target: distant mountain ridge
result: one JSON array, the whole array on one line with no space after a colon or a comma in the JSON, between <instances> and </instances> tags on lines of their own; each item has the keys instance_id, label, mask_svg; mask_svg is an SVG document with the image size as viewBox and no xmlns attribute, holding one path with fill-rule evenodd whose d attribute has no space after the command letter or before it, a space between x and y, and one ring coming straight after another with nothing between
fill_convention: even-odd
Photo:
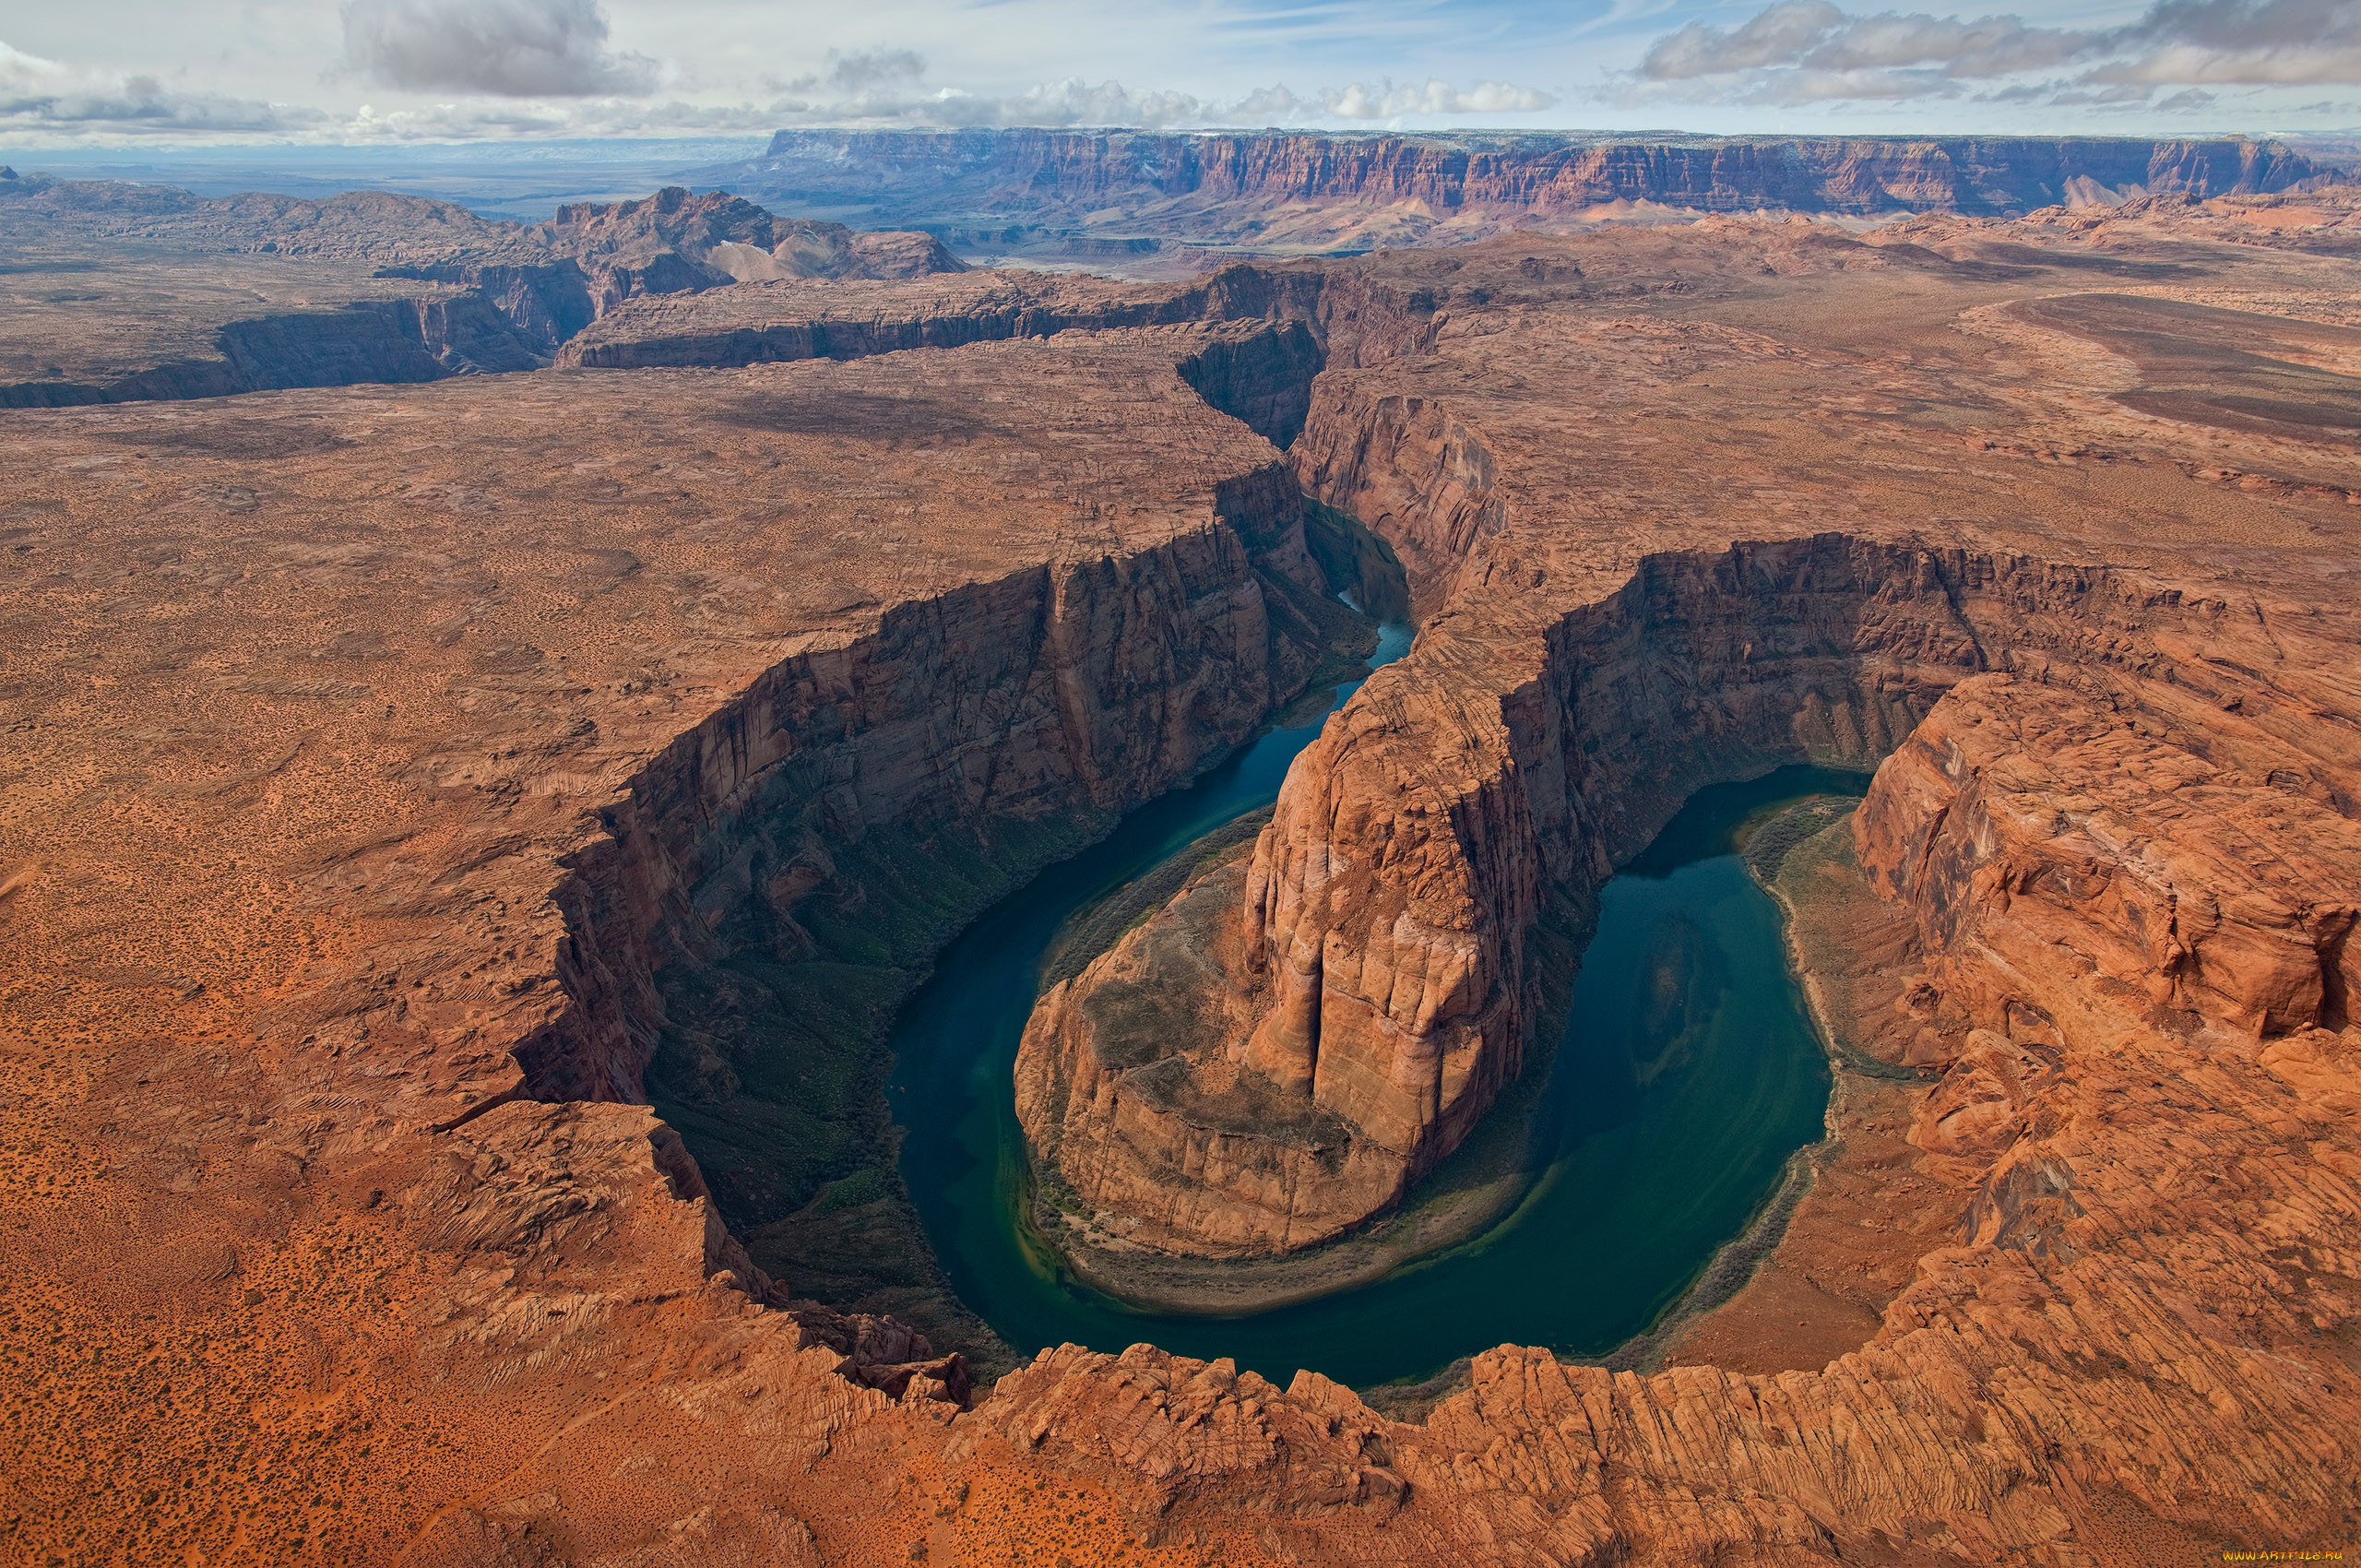
<instances>
[{"instance_id":1,"label":"distant mountain ridge","mask_svg":"<svg viewBox=\"0 0 2361 1568\"><path fill-rule=\"evenodd\" d=\"M1619 202L1719 212L1779 208L1842 216L1933 210L1999 216L2090 200L2175 192L2196 198L2280 190L2329 171L2281 143L2243 138L1604 137L1566 134L1344 135L1281 132L1204 134L1017 129L941 132L779 130L763 158L696 172L698 183L721 184L776 208L867 212L871 220L930 229L972 244L991 240L994 228L1036 226L1069 234L1305 250L1474 238L1509 227L1572 220Z\"/></svg>"}]
</instances>

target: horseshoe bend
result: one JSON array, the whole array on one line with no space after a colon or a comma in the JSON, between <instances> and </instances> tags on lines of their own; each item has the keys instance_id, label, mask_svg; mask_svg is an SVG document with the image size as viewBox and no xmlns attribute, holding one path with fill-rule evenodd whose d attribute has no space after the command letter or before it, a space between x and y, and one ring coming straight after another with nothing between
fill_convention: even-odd
<instances>
[{"instance_id":1,"label":"horseshoe bend","mask_svg":"<svg viewBox=\"0 0 2361 1568\"><path fill-rule=\"evenodd\" d=\"M4 410L0 1015L6 1543L26 1562L2155 1563L2351 1544L2361 1492L2361 366L2349 186L2317 190L1846 225L1757 214L1231 267L1172 284L1009 271L644 283L497 374L345 374L315 315L278 390ZM1796 1014L1804 1132L1758 1147L1754 1113L1558 1164L1546 1108L1640 1103L1771 1051L1715 995ZM1512 1247L1587 1277L1657 1269L1627 1313L1547 1343L1457 1346L1453 1270ZM1768 898L1761 968L1736 966L1701 913L1617 936L1637 879L1670 885L1684 808L1738 784L1716 897ZM1396 1381L1264 1360L1256 1314L1285 1306L1314 1344L1355 1301L1415 1276L1432 1307L1388 1320ZM1568 1253L1541 1202L1607 1207L1633 1192L1673 1254ZM989 1244L1007 1274L1141 1333L1050 1344L961 1250ZM951 989L984 936L1012 1012L1001 1044ZM1638 987L1646 1057L1592 1054L1608 983ZM1679 1218L1702 1161L1743 1144L1758 1162L1704 1218ZM957 1169L997 1229L955 1238L933 1182Z\"/></svg>"}]
</instances>

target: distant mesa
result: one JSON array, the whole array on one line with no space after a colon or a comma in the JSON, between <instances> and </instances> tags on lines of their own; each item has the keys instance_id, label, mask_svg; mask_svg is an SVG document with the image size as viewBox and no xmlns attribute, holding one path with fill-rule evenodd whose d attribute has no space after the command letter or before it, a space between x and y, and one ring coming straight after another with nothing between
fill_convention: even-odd
<instances>
[{"instance_id":1,"label":"distant mesa","mask_svg":"<svg viewBox=\"0 0 2361 1568\"><path fill-rule=\"evenodd\" d=\"M350 191L318 202L258 193L208 200L172 186L31 179L0 186L18 198L0 208L0 262L21 282L70 274L75 287L28 291L0 329L0 407L37 407L213 396L291 386L412 382L543 367L582 328L634 298L695 291L743 280L906 279L966 269L934 235L857 232L842 224L781 218L742 197L670 187L636 201L570 204L538 226L483 219L458 206L382 191Z\"/></svg>"},{"instance_id":2,"label":"distant mesa","mask_svg":"<svg viewBox=\"0 0 2361 1568\"><path fill-rule=\"evenodd\" d=\"M1388 245L1465 242L1516 229L1622 218L1774 209L1847 215L1933 211L2006 216L2111 193L2211 196L2277 192L2325 171L2277 141L2112 137L1727 137L1542 133L1347 135L1270 131L1231 134L1014 129L943 132L781 130L760 159L698 171L695 175L779 208L862 213L872 222L929 230L979 250L1062 250L1077 255L1114 245L1336 252Z\"/></svg>"}]
</instances>

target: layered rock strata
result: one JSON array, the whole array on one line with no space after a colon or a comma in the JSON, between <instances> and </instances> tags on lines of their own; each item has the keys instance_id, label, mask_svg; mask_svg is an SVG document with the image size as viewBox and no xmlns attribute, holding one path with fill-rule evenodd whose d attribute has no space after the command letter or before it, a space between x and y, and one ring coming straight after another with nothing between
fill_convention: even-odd
<instances>
[{"instance_id":1,"label":"layered rock strata","mask_svg":"<svg viewBox=\"0 0 2361 1568\"><path fill-rule=\"evenodd\" d=\"M601 814L611 843L584 851L552 897L574 934L560 956L560 982L577 1004L516 1047L514 1091L541 1099L640 1099L656 1020L654 968L755 939L777 958L812 957L824 947L797 912L881 897L838 880L834 861L872 833L941 824L988 841L1005 819L1102 823L1184 779L1249 734L1273 707L1297 692L1319 657L1318 635L1259 574L1316 571L1303 552L1294 496L1275 462L1215 484L1207 528L1147 549L1037 567L884 611L875 633L775 663L729 706L671 743L630 782L625 798Z\"/></svg>"},{"instance_id":2,"label":"layered rock strata","mask_svg":"<svg viewBox=\"0 0 2361 1568\"><path fill-rule=\"evenodd\" d=\"M1181 382L1169 335L1119 336L866 362L633 377L561 376L10 416L27 483L12 498L14 770L6 857L12 1149L110 1147L114 1170L52 1160L15 1190L55 1242L37 1265L18 1228L12 1328L67 1322L114 1367L160 1300L198 1324L243 1324L255 1373L300 1354L325 1279L309 1262L350 1213L369 1238L331 1269L452 1269L414 1320L409 1284L366 1286L331 1321L402 1347L363 1403L374 1431L397 1400L598 1344L653 1347L706 1278L783 1302L722 1222L690 1143L636 1105L675 978L751 948L808 987L803 1012L830 1007L893 891L845 877L880 840L969 844L1008 882L1221 754L1300 687L1323 649L1294 600L1319 597L1295 489L1275 451ZM359 1558L426 1526L440 1491L315 1516L240 1487L124 1511L69 1478L136 1418L113 1374L40 1415L15 1405L10 1507L78 1557L243 1530L276 1556ZM963 1364L889 1324L824 1312L758 1334L871 1389L845 1410L965 1398ZM139 1228L157 1159L205 1193L201 1219L160 1220L129 1281L101 1262ZM221 1438L211 1392L136 1439L159 1479ZM157 1048L96 1083L48 1050L63 1030L146 1030ZM599 1270L645 1246L679 1267L609 1291ZM877 971L888 1003L923 970L922 944ZM431 1474L415 1424L387 1443L412 1481ZM90 640L81 627L136 614L152 636ZM456 1406L430 1430L455 1433L475 1419ZM521 1316L502 1293L536 1278ZM793 1063L717 1063L776 1076ZM244 1473L275 1489L276 1458Z\"/></svg>"},{"instance_id":3,"label":"layered rock strata","mask_svg":"<svg viewBox=\"0 0 2361 1568\"><path fill-rule=\"evenodd\" d=\"M854 359L887 352L1119 328L1192 327L1203 335L1180 362L1182 376L1210 402L1283 446L1303 431L1319 372L1329 365L1353 366L1415 350L1433 337L1436 299L1430 291L1296 267L1234 265L1186 285L1128 284L1090 278L988 270L953 279L896 282L759 283L632 301L570 339L559 355L561 364L604 369L743 365L820 358Z\"/></svg>"},{"instance_id":4,"label":"layered rock strata","mask_svg":"<svg viewBox=\"0 0 2361 1568\"><path fill-rule=\"evenodd\" d=\"M1913 284L1891 271L1831 288L1885 335L1872 370L1795 282L1779 308L1713 307L1735 331L1469 308L1489 277L1450 279L1433 353L1322 377L1297 465L1311 487L1393 540L1429 615L1412 656L1379 673L1296 765L1226 928L1191 950L1271 999L1236 1052L1288 1048L1270 1076L1318 1085L1329 1052L1409 1041L1442 974L1488 968L1452 1038L1480 1041L1489 1000L1513 1013L1519 932L1538 893L1606 874L1697 784L1791 756L1885 762L1859 816L1859 860L1917 932L1897 1016L1858 1028L1940 1079L1913 1096L1905 1202L1956 1206L1958 1220L1854 1354L1769 1379L1685 1367L1653 1379L1565 1369L1528 1352L1477 1357L1473 1388L1411 1427L1338 1407L1309 1378L1288 1392L1387 1456L1414 1498L1476 1487L1550 1498L1483 1550L1568 1562L1611 1560L1643 1538L1661 1560L1829 1561L1907 1538L1940 1560L2192 1561L2210 1535L2329 1542L2360 1501L2319 1467L2350 1461L2320 1414L2354 1400L2354 1280L2330 1254L2346 1245L2355 1087L2347 909L2360 883L2351 610L2316 580L2312 538L2343 535L2349 477L2331 444L2279 444L2229 470L2209 432L2294 427L2320 353L2307 326L2158 306L2000 315L1983 331L2021 359L1979 386L1974 423L2024 418L2012 446L1972 430L1969 453L2011 452L2001 468L1940 457L1961 404L1911 403L1951 353L1911 329ZM1056 1135L1152 1178L1122 1194L1180 1232L1206 1210L1283 1245L1265 1192L1191 1190L1190 1130L1091 1115L1078 1093ZM2235 324L2253 359L2177 428L2138 420L2143 378L2177 374ZM1853 537L1639 555L1637 545L1857 517ZM1850 1455L1821 1513L1774 1455L1843 1431ZM1088 1063L1088 976L1036 1015L1041 1038ZM1762 416L1765 398L1805 398L1814 375L1845 381L1829 434ZM2173 253L2155 229L2122 222L2088 264L2135 272ZM1098 962L1109 990L1179 935L1180 905ZM1961 538L2106 554L2106 569L2035 554L1928 548L1931 517ZM1710 438L1723 483L1660 460L1667 435L1717 420ZM1468 1456L1449 1475L1405 1454L1449 1431ZM1748 1435L1793 1397L1816 1411L1785 1439ZM1579 441L1529 388L1590 410ZM1162 1372L1137 1356L1092 1372L1125 1386ZM1589 400L1573 344L1614 362ZM1448 1085L1449 1051L1416 1058L1419 1087ZM2029 323L2052 319L2118 358L2097 358ZM1809 276L1819 264L1773 246L1763 268ZM2272 509L2231 519L2212 507L2225 492ZM2148 537L2127 539L2110 505L2142 516ZM1479 1460L1474 1434L1525 1433ZM1615 253L1576 251L1595 282Z\"/></svg>"}]
</instances>

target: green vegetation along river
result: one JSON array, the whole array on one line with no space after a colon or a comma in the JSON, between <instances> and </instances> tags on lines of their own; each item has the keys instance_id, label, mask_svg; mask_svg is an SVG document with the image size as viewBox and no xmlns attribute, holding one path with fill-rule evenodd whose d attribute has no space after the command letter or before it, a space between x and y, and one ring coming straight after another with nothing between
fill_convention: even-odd
<instances>
[{"instance_id":1,"label":"green vegetation along river","mask_svg":"<svg viewBox=\"0 0 2361 1568\"><path fill-rule=\"evenodd\" d=\"M1427 1376L1458 1358L1507 1341L1596 1355L1649 1326L1770 1196L1791 1153L1819 1138L1831 1079L1786 959L1778 911L1735 852L1737 829L1793 799L1860 790L1858 777L1789 767L1751 782L1702 790L1649 849L1603 889L1598 926L1575 982L1567 1028L1532 1108L1534 1183L1516 1206L1483 1233L1358 1288L1247 1317L1215 1319L1140 1312L1076 1282L1026 1223L1026 1156L1013 1105L1012 1063L1053 941L1068 919L1275 795L1289 762L1316 734L1323 719L1273 731L1194 784L1134 812L1109 839L1056 866L984 916L949 947L896 1024L890 1103L905 1135L899 1164L905 1182L954 1288L1021 1353L1069 1341L1112 1352L1144 1340L1191 1357L1228 1357L1284 1384L1299 1366L1361 1386ZM1372 668L1407 650L1409 628L1388 624Z\"/></svg>"}]
</instances>

